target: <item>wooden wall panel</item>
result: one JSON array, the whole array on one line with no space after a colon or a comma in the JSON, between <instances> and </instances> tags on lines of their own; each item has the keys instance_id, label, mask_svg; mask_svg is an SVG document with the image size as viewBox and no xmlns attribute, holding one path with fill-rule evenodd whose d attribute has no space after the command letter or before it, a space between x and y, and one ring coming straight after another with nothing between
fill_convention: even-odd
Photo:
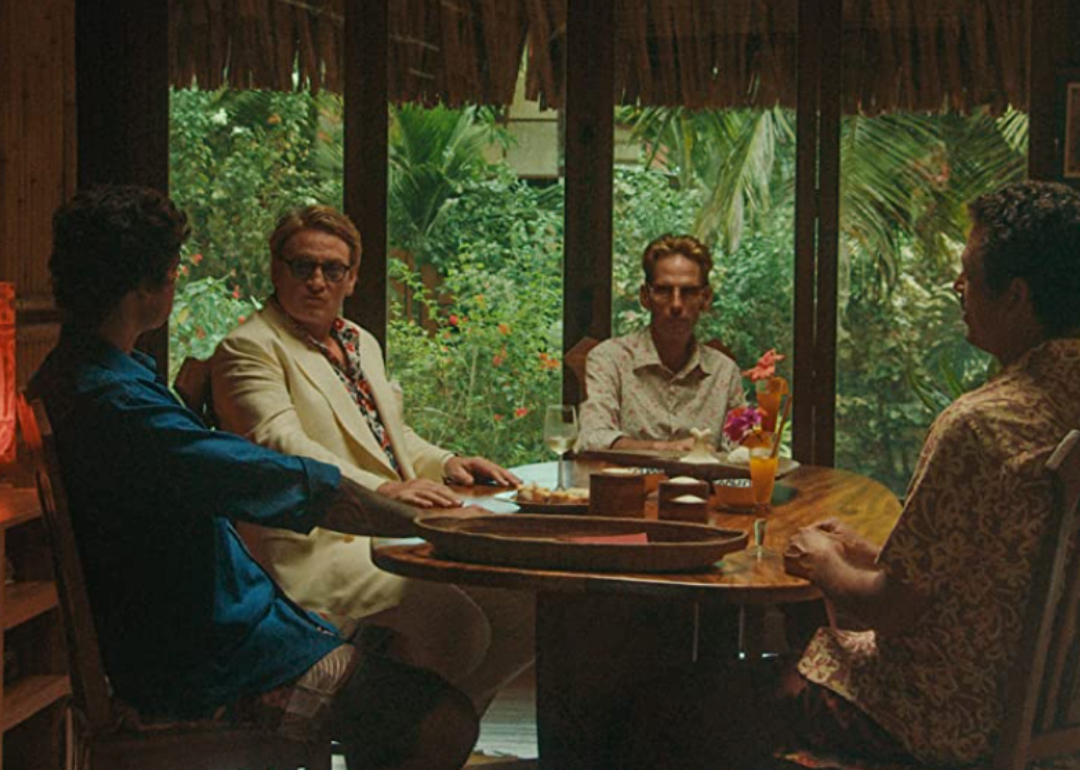
<instances>
[{"instance_id":1,"label":"wooden wall panel","mask_svg":"<svg viewBox=\"0 0 1080 770\"><path fill-rule=\"evenodd\" d=\"M55 340L56 332L47 267L51 244L51 216L58 205L71 196L75 187L74 35L74 0L0 0L0 280L15 281L18 301L18 373L20 384L34 371Z\"/></svg>"}]
</instances>

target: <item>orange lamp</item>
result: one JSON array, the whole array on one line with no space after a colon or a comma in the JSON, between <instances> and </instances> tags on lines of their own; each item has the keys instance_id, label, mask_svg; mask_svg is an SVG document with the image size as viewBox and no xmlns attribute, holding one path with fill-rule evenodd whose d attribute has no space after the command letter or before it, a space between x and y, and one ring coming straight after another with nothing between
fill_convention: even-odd
<instances>
[{"instance_id":1,"label":"orange lamp","mask_svg":"<svg viewBox=\"0 0 1080 770\"><path fill-rule=\"evenodd\" d=\"M17 383L16 379L15 286L12 282L0 282L0 463L13 463L16 459L16 403Z\"/></svg>"}]
</instances>

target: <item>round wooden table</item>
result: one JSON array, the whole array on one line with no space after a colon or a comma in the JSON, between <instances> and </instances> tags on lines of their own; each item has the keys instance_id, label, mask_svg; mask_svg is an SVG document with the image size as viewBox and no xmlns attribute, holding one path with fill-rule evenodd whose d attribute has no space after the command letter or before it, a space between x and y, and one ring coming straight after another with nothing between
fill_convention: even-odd
<instances>
[{"instance_id":1,"label":"round wooden table","mask_svg":"<svg viewBox=\"0 0 1080 770\"><path fill-rule=\"evenodd\" d=\"M745 513L714 511L709 522L721 527L751 532L755 518L767 519L765 546L773 555L758 559L746 550L728 555L710 571L682 574L575 572L482 565L438 558L429 544L415 541L373 540L373 560L379 567L400 575L443 582L476 584L535 592L537 612L537 714L541 769L596 770L607 767L605 741L613 712L626 687L699 660L702 616L727 606L726 616L746 620L742 609L749 605L805 608L821 594L806 580L785 574L780 555L789 537L798 529L830 517L838 518L872 541L882 544L898 518L902 506L890 490L867 477L836 469L802 466L777 481L776 500L785 500L764 511ZM553 461L513 469L522 479L553 487L557 467ZM588 487L588 474L608 465L602 461L575 461L571 464L568 485ZM457 490L471 502L504 491L486 486ZM646 504L646 517L656 517L655 501Z\"/></svg>"}]
</instances>

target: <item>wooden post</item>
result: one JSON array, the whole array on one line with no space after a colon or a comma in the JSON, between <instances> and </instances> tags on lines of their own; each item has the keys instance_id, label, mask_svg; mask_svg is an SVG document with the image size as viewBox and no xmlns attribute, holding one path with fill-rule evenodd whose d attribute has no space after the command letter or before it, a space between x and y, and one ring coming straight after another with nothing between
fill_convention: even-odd
<instances>
[{"instance_id":1,"label":"wooden post","mask_svg":"<svg viewBox=\"0 0 1080 770\"><path fill-rule=\"evenodd\" d=\"M819 170L817 207L818 227L817 252L817 285L815 301L815 338L813 362L816 397L815 402L813 464L832 467L835 459L837 335L837 291L839 240L840 174L840 109L843 84L842 65L843 15L842 0L821 0L820 46L821 50L818 96L818 158Z\"/></svg>"},{"instance_id":2,"label":"wooden post","mask_svg":"<svg viewBox=\"0 0 1080 770\"><path fill-rule=\"evenodd\" d=\"M832 466L835 444L837 285L840 165L839 150L840 123L842 8L840 0L810 0L799 4L796 198L795 331L793 450L799 462Z\"/></svg>"},{"instance_id":3,"label":"wooden post","mask_svg":"<svg viewBox=\"0 0 1080 770\"><path fill-rule=\"evenodd\" d=\"M370 331L385 348L387 317L387 196L388 174L388 0L358 0L345 4L344 64L345 82L344 116L345 136L344 208L362 233L363 251L357 290L345 303L345 315Z\"/></svg>"},{"instance_id":4,"label":"wooden post","mask_svg":"<svg viewBox=\"0 0 1080 770\"><path fill-rule=\"evenodd\" d=\"M77 134L77 178L79 187L108 183L136 184L167 191L169 176L169 83L168 79L169 17L168 0L114 0L110 2L75 2L75 31ZM168 332L166 325L141 337L139 347L155 357L161 367L167 366Z\"/></svg>"},{"instance_id":5,"label":"wooden post","mask_svg":"<svg viewBox=\"0 0 1080 770\"><path fill-rule=\"evenodd\" d=\"M565 118L566 122L565 151L566 175L565 210L563 341L564 354L585 336L606 339L611 333L611 316L614 84L614 4L595 0L568 0ZM570 404L576 391L576 382L563 370L563 399Z\"/></svg>"},{"instance_id":6,"label":"wooden post","mask_svg":"<svg viewBox=\"0 0 1080 770\"><path fill-rule=\"evenodd\" d=\"M817 243L817 154L819 126L817 109L821 50L818 43L820 36L820 4L815 0L809 0L798 5L798 58L796 128L796 166L794 344L793 385L795 398L793 408L792 437L794 457L803 463L812 463L813 459L816 393L814 371L815 314L814 307Z\"/></svg>"}]
</instances>

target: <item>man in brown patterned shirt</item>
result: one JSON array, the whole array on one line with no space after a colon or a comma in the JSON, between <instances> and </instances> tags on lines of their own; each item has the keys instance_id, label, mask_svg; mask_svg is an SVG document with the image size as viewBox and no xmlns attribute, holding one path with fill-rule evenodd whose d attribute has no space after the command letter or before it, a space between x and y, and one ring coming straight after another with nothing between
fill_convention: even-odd
<instances>
[{"instance_id":1,"label":"man in brown patterned shirt","mask_svg":"<svg viewBox=\"0 0 1080 770\"><path fill-rule=\"evenodd\" d=\"M820 628L795 668L784 671L780 688L747 687L738 710L718 708L715 699L672 698L669 707L678 713L679 731L663 737L684 745L673 753L682 767L737 767L782 745L807 744L888 759L912 757L926 763L955 766L987 760L1002 720L1005 679L1016 657L1035 555L1053 501L1044 463L1069 429L1080 426L1080 194L1064 185L1030 182L1010 185L976 200L969 209L974 223L954 287L960 297L968 340L1000 361L1001 371L988 384L955 400L932 425L896 526L883 548L867 542L833 519L797 532L784 554L788 571L813 581L842 615L857 618L866 630ZM711 684L727 702L738 701L730 671ZM691 745L685 737L696 732L714 738ZM669 723L653 709L652 723Z\"/></svg>"},{"instance_id":2,"label":"man in brown patterned shirt","mask_svg":"<svg viewBox=\"0 0 1080 770\"><path fill-rule=\"evenodd\" d=\"M640 289L640 304L651 313L647 329L600 343L587 358L587 401L582 405L580 435L575 449L675 449L689 452L693 445L692 428L710 429L713 444L720 442L726 412L746 402L739 369L731 358L696 341L695 326L702 312L711 305L713 294L708 281L713 259L707 247L691 236L663 235L647 245L642 260L645 280Z\"/></svg>"}]
</instances>

